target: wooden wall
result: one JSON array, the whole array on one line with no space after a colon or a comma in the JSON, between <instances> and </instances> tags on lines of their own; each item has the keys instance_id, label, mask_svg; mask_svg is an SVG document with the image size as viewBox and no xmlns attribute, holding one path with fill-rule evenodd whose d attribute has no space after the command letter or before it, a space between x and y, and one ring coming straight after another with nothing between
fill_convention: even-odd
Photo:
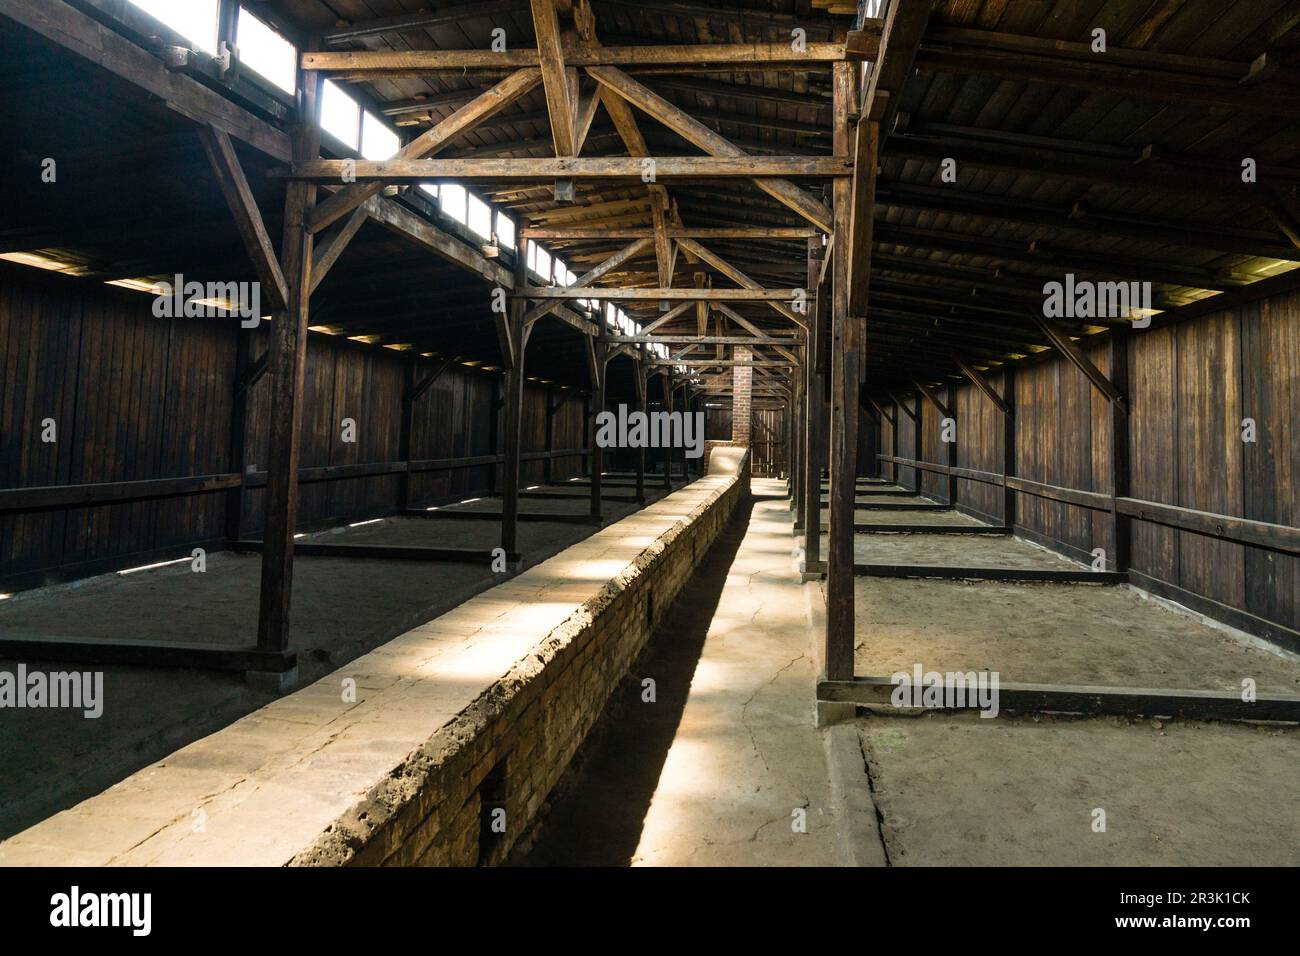
<instances>
[{"instance_id":1,"label":"wooden wall","mask_svg":"<svg viewBox=\"0 0 1300 956\"><path fill-rule=\"evenodd\" d=\"M1300 521L1300 293L1292 293L1153 330L1133 330L1128 350L1130 497L1214 513L1294 526ZM1133 582L1297 651L1300 646L1300 557L1134 519L1131 533ZM1110 494L1113 446L1109 404L1079 370L1053 352L1015 369L1015 457L1018 477L1064 488ZM1016 532L1074 557L1091 562L1096 547L1115 555L1110 514L1018 491ZM959 467L1001 474L1003 467L1003 416L974 385L955 387ZM1003 520L1003 488L964 479L958 482L958 506L990 521ZM922 460L946 465L946 451L936 439L937 413L922 402ZM1102 372L1111 373L1109 347L1103 342L1087 349L1088 357ZM899 457L912 458L912 422L901 414ZM944 475L923 473L923 489L942 498ZM1255 419L1257 441L1242 442L1242 419ZM1005 396L1004 376L990 372L991 387ZM889 455L891 436L887 422L882 431L883 452ZM899 468L907 483L915 469Z\"/></svg>"},{"instance_id":2,"label":"wooden wall","mask_svg":"<svg viewBox=\"0 0 1300 956\"><path fill-rule=\"evenodd\" d=\"M239 328L232 319L155 319L149 296L19 267L0 266L0 489L220 474L237 471L231 441ZM135 502L0 516L0 589L32 586L187 553L190 548L224 546L227 512L237 496L220 492ZM303 468L399 461L406 355L313 332L308 346L301 462ZM417 400L410 453L415 461L489 455L498 429L497 375L456 365ZM401 475L385 474L302 483L298 524L305 529L388 514L397 510ZM583 396L530 382L524 391L523 451L545 450L547 392L555 403L553 446L558 451L583 445ZM411 474L411 504L433 504L484 493L498 483L499 466L484 465ZM266 470L270 380L264 376L253 388L247 427L247 466ZM241 524L243 533L258 533L262 524L263 489L247 489ZM575 456L553 460L554 480L581 474L583 459ZM525 462L521 471L526 484L543 481L545 463ZM41 421L55 418L57 442L41 442ZM356 421L355 443L342 441L345 417ZM253 333L252 354L260 355L268 335ZM417 380L432 367L432 360L420 359L415 372Z\"/></svg>"}]
</instances>

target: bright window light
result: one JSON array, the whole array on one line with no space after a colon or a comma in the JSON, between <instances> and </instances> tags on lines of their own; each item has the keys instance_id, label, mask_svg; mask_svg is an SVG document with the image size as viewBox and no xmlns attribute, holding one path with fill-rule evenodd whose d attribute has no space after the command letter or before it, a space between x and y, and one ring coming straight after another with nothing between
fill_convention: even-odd
<instances>
[{"instance_id":1,"label":"bright window light","mask_svg":"<svg viewBox=\"0 0 1300 956\"><path fill-rule=\"evenodd\" d=\"M236 39L240 60L243 64L287 93L295 94L297 86L297 52L294 46L244 7L240 7L236 27Z\"/></svg>"},{"instance_id":2,"label":"bright window light","mask_svg":"<svg viewBox=\"0 0 1300 956\"><path fill-rule=\"evenodd\" d=\"M443 183L440 189L440 205L443 213L451 217L459 223L464 224L466 220L466 192L463 186L453 183Z\"/></svg>"},{"instance_id":3,"label":"bright window light","mask_svg":"<svg viewBox=\"0 0 1300 956\"><path fill-rule=\"evenodd\" d=\"M397 153L401 146L400 137L381 120L369 111L363 111L361 155L366 159L377 161L389 159Z\"/></svg>"},{"instance_id":4,"label":"bright window light","mask_svg":"<svg viewBox=\"0 0 1300 956\"><path fill-rule=\"evenodd\" d=\"M534 242L529 242L527 247L526 258L526 267L530 270L536 272L536 266L538 245Z\"/></svg>"},{"instance_id":5,"label":"bright window light","mask_svg":"<svg viewBox=\"0 0 1300 956\"><path fill-rule=\"evenodd\" d=\"M516 233L515 224L512 219L500 212L496 213L496 225L498 240L506 247L512 249L516 249Z\"/></svg>"},{"instance_id":6,"label":"bright window light","mask_svg":"<svg viewBox=\"0 0 1300 956\"><path fill-rule=\"evenodd\" d=\"M337 84L330 80L326 80L323 85L320 113L320 122L323 129L354 150L359 147L360 122L360 108L357 102Z\"/></svg>"},{"instance_id":7,"label":"bright window light","mask_svg":"<svg viewBox=\"0 0 1300 956\"><path fill-rule=\"evenodd\" d=\"M436 200L439 196L439 188L438 184L421 184L419 188Z\"/></svg>"},{"instance_id":8,"label":"bright window light","mask_svg":"<svg viewBox=\"0 0 1300 956\"><path fill-rule=\"evenodd\" d=\"M219 0L183 0L132 0L134 5L186 38L198 49L215 54L217 50L219 15Z\"/></svg>"},{"instance_id":9,"label":"bright window light","mask_svg":"<svg viewBox=\"0 0 1300 956\"><path fill-rule=\"evenodd\" d=\"M491 234L492 211L488 204L475 195L469 194L468 199L467 225L471 231L482 238L487 239Z\"/></svg>"},{"instance_id":10,"label":"bright window light","mask_svg":"<svg viewBox=\"0 0 1300 956\"><path fill-rule=\"evenodd\" d=\"M539 245L537 245L535 272L544 280L549 281L551 274L551 258L548 252Z\"/></svg>"}]
</instances>

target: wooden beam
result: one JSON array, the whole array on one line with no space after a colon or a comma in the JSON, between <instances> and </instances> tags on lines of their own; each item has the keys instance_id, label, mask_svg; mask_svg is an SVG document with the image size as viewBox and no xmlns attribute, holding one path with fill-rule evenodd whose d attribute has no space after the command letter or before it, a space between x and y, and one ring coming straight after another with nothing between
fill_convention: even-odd
<instances>
[{"instance_id":1,"label":"wooden beam","mask_svg":"<svg viewBox=\"0 0 1300 956\"><path fill-rule=\"evenodd\" d=\"M854 674L854 650L856 643L854 580L854 524L863 329L861 320L849 313L850 238L852 186L848 180L837 180L833 186L834 246L831 252L831 379L829 541L827 561L825 677L830 680L851 680ZM833 124L835 149L844 154L849 148L849 121L854 87L853 66L838 63L833 72ZM871 153L856 157L856 162L876 165L877 157ZM871 206L857 211L860 216L874 216Z\"/></svg>"},{"instance_id":2,"label":"wooden beam","mask_svg":"<svg viewBox=\"0 0 1300 956\"><path fill-rule=\"evenodd\" d=\"M1111 564L1115 571L1127 572L1131 564L1132 544L1131 519L1119 510L1118 500L1131 494L1131 454L1129 410L1125 402L1111 402L1109 406L1111 414L1111 517L1112 547ZM1119 395L1128 395L1129 388L1130 329L1119 327L1111 331L1107 341L1110 379Z\"/></svg>"},{"instance_id":3,"label":"wooden beam","mask_svg":"<svg viewBox=\"0 0 1300 956\"><path fill-rule=\"evenodd\" d=\"M824 363L822 330L827 315L823 285L819 284L825 250L818 237L809 237L806 242L806 279L812 298L805 343L804 384L803 477L801 483L804 516L803 561L802 573L807 581L809 575L820 575L822 571L821 552L820 490L822 465L825 459L822 422L825 402L823 369Z\"/></svg>"},{"instance_id":4,"label":"wooden beam","mask_svg":"<svg viewBox=\"0 0 1300 956\"><path fill-rule=\"evenodd\" d=\"M513 351L506 375L503 481L502 488L503 502L501 547L508 554L516 553L520 483L520 458L522 447L523 394L525 385L525 360L528 328L525 322L526 301L520 297L510 300L508 317L509 337L513 345ZM517 251L514 276L516 289L522 289L527 285L526 241L520 241Z\"/></svg>"},{"instance_id":5,"label":"wooden beam","mask_svg":"<svg viewBox=\"0 0 1300 956\"><path fill-rule=\"evenodd\" d=\"M457 137L473 129L478 123L536 87L541 81L541 70L534 68L515 72L403 147L397 155L400 160L420 159L440 150ZM358 182L340 190L319 205L313 212L309 227L312 232L319 232L383 190L383 182ZM341 174L333 178L342 182Z\"/></svg>"},{"instance_id":6,"label":"wooden beam","mask_svg":"<svg viewBox=\"0 0 1300 956\"><path fill-rule=\"evenodd\" d=\"M862 102L862 120L875 120L886 130L890 129L907 79L910 74L925 31L933 4L932 0L912 0L912 2L890 2L885 18L875 65L871 72Z\"/></svg>"},{"instance_id":7,"label":"wooden beam","mask_svg":"<svg viewBox=\"0 0 1300 956\"><path fill-rule=\"evenodd\" d=\"M871 275L877 164L866 158L879 156L880 123L864 117L857 122L854 132L854 154L851 200L852 217L848 230L849 247L848 308L851 315L861 317L867 315L867 298Z\"/></svg>"},{"instance_id":8,"label":"wooden beam","mask_svg":"<svg viewBox=\"0 0 1300 956\"><path fill-rule=\"evenodd\" d=\"M1058 326L1050 319L1031 313L1031 317L1051 343L1066 359L1083 373L1089 380L1110 402L1126 408L1126 398L1119 390L1087 357L1079 346Z\"/></svg>"},{"instance_id":9,"label":"wooden beam","mask_svg":"<svg viewBox=\"0 0 1300 956\"><path fill-rule=\"evenodd\" d=\"M744 158L663 156L659 157L534 158L392 159L379 161L359 160L319 160L298 164L276 173L276 177L327 183L408 184L452 179L474 182L539 182L558 177L592 180L643 180L646 161L653 162L656 179L788 177L821 178L848 176L852 170L849 161L839 157L779 156L749 156Z\"/></svg>"},{"instance_id":10,"label":"wooden beam","mask_svg":"<svg viewBox=\"0 0 1300 956\"><path fill-rule=\"evenodd\" d=\"M679 246L739 284L743 288L751 290L760 290L762 286L743 272L692 239L683 238L678 240ZM770 306L781 315L802 328L807 322L787 305L779 302L769 302Z\"/></svg>"},{"instance_id":11,"label":"wooden beam","mask_svg":"<svg viewBox=\"0 0 1300 956\"><path fill-rule=\"evenodd\" d=\"M693 144L713 156L743 159L749 155L743 150L690 116L615 66L590 67L587 72L604 86L644 111ZM832 232L832 218L829 210L794 184L785 180L764 178L754 180L759 188L825 232Z\"/></svg>"},{"instance_id":12,"label":"wooden beam","mask_svg":"<svg viewBox=\"0 0 1300 956\"><path fill-rule=\"evenodd\" d=\"M314 251L311 275L311 292L315 291L328 273L337 262L348 245L370 217L370 212L364 205L357 209L344 221L338 224L321 237Z\"/></svg>"},{"instance_id":13,"label":"wooden beam","mask_svg":"<svg viewBox=\"0 0 1300 956\"><path fill-rule=\"evenodd\" d=\"M1138 163L1057 149L958 139L895 134L889 139L889 157L938 162L951 158L961 167L1069 180L1080 183L1142 188L1167 192L1192 194L1221 193L1255 206L1266 206L1272 200L1266 191L1242 183L1239 174L1201 170L1159 162ZM1270 171L1260 169L1261 176Z\"/></svg>"},{"instance_id":14,"label":"wooden beam","mask_svg":"<svg viewBox=\"0 0 1300 956\"><path fill-rule=\"evenodd\" d=\"M577 140L575 126L575 103L571 102L569 80L566 74L565 54L561 44L559 21L554 0L531 0L531 9L546 100L556 157L574 157L577 152Z\"/></svg>"},{"instance_id":15,"label":"wooden beam","mask_svg":"<svg viewBox=\"0 0 1300 956\"><path fill-rule=\"evenodd\" d=\"M740 240L791 240L802 241L819 233L814 229L803 227L736 227L732 228L673 226L666 226L665 231L669 238ZM521 236L528 238L558 240L627 240L654 237L653 227L641 228L558 227L530 226L520 230Z\"/></svg>"},{"instance_id":16,"label":"wooden beam","mask_svg":"<svg viewBox=\"0 0 1300 956\"><path fill-rule=\"evenodd\" d=\"M601 101L600 88L598 86L578 103L577 110L575 136L575 155L580 154L590 132Z\"/></svg>"},{"instance_id":17,"label":"wooden beam","mask_svg":"<svg viewBox=\"0 0 1300 956\"><path fill-rule=\"evenodd\" d=\"M288 290L263 220L229 136L224 130L209 125L200 129L200 136L211 167L234 219L241 239L260 282L267 292L269 308L274 311L286 310L288 301Z\"/></svg>"},{"instance_id":18,"label":"wooden beam","mask_svg":"<svg viewBox=\"0 0 1300 956\"><path fill-rule=\"evenodd\" d=\"M739 360L731 359L723 360L715 359L656 359L648 360L649 366L661 366L666 367L679 366L705 368L715 367L719 368L728 367L781 368L786 369L795 367L795 363L787 361L767 360Z\"/></svg>"},{"instance_id":19,"label":"wooden beam","mask_svg":"<svg viewBox=\"0 0 1300 956\"><path fill-rule=\"evenodd\" d=\"M1008 416L1012 415L1012 409L992 387L980 372L967 362L957 355L952 355L953 361L967 378L988 398L1003 415Z\"/></svg>"},{"instance_id":20,"label":"wooden beam","mask_svg":"<svg viewBox=\"0 0 1300 956\"><path fill-rule=\"evenodd\" d=\"M457 25L468 19L494 18L529 10L529 0L476 0L476 2L459 4L444 7L437 12L415 13L356 21L345 27L340 27L322 34L321 39L325 45L330 45L409 31L426 30L436 27Z\"/></svg>"},{"instance_id":21,"label":"wooden beam","mask_svg":"<svg viewBox=\"0 0 1300 956\"><path fill-rule=\"evenodd\" d=\"M613 301L654 301L659 300L728 302L733 301L789 301L794 299L796 290L788 289L715 289L675 288L631 288L591 287L583 288L574 287L532 287L527 290L525 297L535 299L595 299Z\"/></svg>"},{"instance_id":22,"label":"wooden beam","mask_svg":"<svg viewBox=\"0 0 1300 956\"><path fill-rule=\"evenodd\" d=\"M748 336L728 336L694 335L690 334L656 335L638 335L602 336L601 340L613 344L627 343L632 344L692 344L701 345L712 344L735 345L765 345L798 347L803 345L802 339L787 337L774 337L763 334Z\"/></svg>"},{"instance_id":23,"label":"wooden beam","mask_svg":"<svg viewBox=\"0 0 1300 956\"><path fill-rule=\"evenodd\" d=\"M676 306L649 323L642 325L641 330L641 335L647 335L657 329L673 321L693 308L695 304L690 301L685 301Z\"/></svg>"},{"instance_id":24,"label":"wooden beam","mask_svg":"<svg viewBox=\"0 0 1300 956\"><path fill-rule=\"evenodd\" d=\"M960 581L974 580L1033 583L1081 583L1111 585L1127 583L1127 575L1122 573L1081 569L1009 568L980 566L922 565L907 565L876 563L860 563L854 566L857 576L899 579L930 579Z\"/></svg>"},{"instance_id":25,"label":"wooden beam","mask_svg":"<svg viewBox=\"0 0 1300 956\"><path fill-rule=\"evenodd\" d=\"M589 288L592 283L626 263L648 251L651 243L649 239L638 239L603 261L598 265L576 279L573 285L566 288ZM524 326L527 327L559 306L560 302L548 302L535 306L524 315ZM591 294L577 298L596 298ZM516 258L523 258L523 254L517 251ZM520 240L526 242L531 240Z\"/></svg>"},{"instance_id":26,"label":"wooden beam","mask_svg":"<svg viewBox=\"0 0 1300 956\"><path fill-rule=\"evenodd\" d=\"M606 362L609 347L592 337L585 339L585 347L591 390L591 398L587 423L591 453L590 461L589 512L592 518L599 519L601 515L602 485L604 466L604 453L597 441L598 428L597 421L605 406L607 373Z\"/></svg>"},{"instance_id":27,"label":"wooden beam","mask_svg":"<svg viewBox=\"0 0 1300 956\"><path fill-rule=\"evenodd\" d=\"M962 75L978 75L1112 93L1181 104L1195 104L1248 113L1300 118L1300 111L1290 86L1269 82L1263 71L1252 71L1252 63L1218 61L1109 46L1102 57L1093 52L1090 44L958 28L945 28L928 39L936 48L922 50L917 63L928 71ZM1232 72L1224 76L1222 67Z\"/></svg>"},{"instance_id":28,"label":"wooden beam","mask_svg":"<svg viewBox=\"0 0 1300 956\"><path fill-rule=\"evenodd\" d=\"M1084 685L1030 684L998 682L998 701L1000 710L1018 712L1039 711L1107 716L1112 715L1137 715L1151 717L1182 717L1190 719L1277 721L1300 721L1300 696L1287 694L1260 694L1252 701L1244 701L1240 692ZM840 681L818 681L817 700L889 707L897 686L889 677L855 677ZM973 694L962 703L968 707L978 707Z\"/></svg>"},{"instance_id":29,"label":"wooden beam","mask_svg":"<svg viewBox=\"0 0 1300 956\"><path fill-rule=\"evenodd\" d=\"M594 68L683 66L761 68L764 72L821 68L846 60L844 43L815 41L798 50L789 41L753 41L723 44L660 44L629 46L586 46L565 50L563 62L569 66ZM502 72L543 66L543 54L527 47L500 51L484 49L468 50L334 51L303 52L301 56L301 68L354 78Z\"/></svg>"},{"instance_id":30,"label":"wooden beam","mask_svg":"<svg viewBox=\"0 0 1300 956\"><path fill-rule=\"evenodd\" d=\"M951 411L945 403L940 401L931 389L918 380L913 380L913 383L916 387L918 391L939 413L942 418L952 418L953 416Z\"/></svg>"},{"instance_id":31,"label":"wooden beam","mask_svg":"<svg viewBox=\"0 0 1300 956\"><path fill-rule=\"evenodd\" d=\"M285 652L289 647L294 547L298 507L298 473L304 401L303 395L309 320L313 236L307 225L316 201L316 186L297 181L287 187L283 223L281 266L288 290L286 307L271 324L269 349L271 377L269 407L275 411L270 420L264 530L265 545L261 566L257 647L262 652ZM315 73L303 73L299 81L302 120L295 126L293 151L295 160L314 159L319 154L320 128L314 120L322 81Z\"/></svg>"}]
</instances>

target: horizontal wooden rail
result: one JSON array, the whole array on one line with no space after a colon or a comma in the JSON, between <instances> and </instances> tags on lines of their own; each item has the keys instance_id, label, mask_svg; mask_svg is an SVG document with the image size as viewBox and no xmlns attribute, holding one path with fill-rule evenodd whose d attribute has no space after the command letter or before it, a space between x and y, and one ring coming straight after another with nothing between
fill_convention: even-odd
<instances>
[{"instance_id":1,"label":"horizontal wooden rail","mask_svg":"<svg viewBox=\"0 0 1300 956\"><path fill-rule=\"evenodd\" d=\"M1139 715L1151 717L1182 717L1195 719L1300 721L1300 694L1260 694L1254 701L1243 701L1240 692L1223 692L1210 690L1015 683L1000 681L997 692L998 708L1005 711L1038 711L1106 715ZM855 677L850 681L818 681L816 699L890 707L896 686L889 677ZM966 707L976 706L969 701L973 694L968 696Z\"/></svg>"},{"instance_id":2,"label":"horizontal wooden rail","mask_svg":"<svg viewBox=\"0 0 1300 956\"><path fill-rule=\"evenodd\" d=\"M1229 516L1126 497L1115 498L1116 509L1121 513L1146 521L1210 536L1258 546L1289 554L1300 555L1300 528L1243 518Z\"/></svg>"},{"instance_id":3,"label":"horizontal wooden rail","mask_svg":"<svg viewBox=\"0 0 1300 956\"><path fill-rule=\"evenodd\" d=\"M0 489L0 514L19 513L136 502L218 492L240 487L257 488L266 486L267 472L252 472L245 476L232 473L113 482ZM362 463L299 468L298 483L304 484L366 477L445 470L498 464L504 461L503 454L463 458ZM529 461L585 456L590 453L585 449L525 452L521 459Z\"/></svg>"},{"instance_id":4,"label":"horizontal wooden rail","mask_svg":"<svg viewBox=\"0 0 1300 956\"><path fill-rule=\"evenodd\" d=\"M880 461L1010 488L1015 491L1100 512L1114 511L1140 520L1223 540L1260 547L1288 554L1300 555L1300 528L1128 497L1115 497L1108 493L1066 488L1014 476L1007 478L998 474L957 468L884 454L876 456Z\"/></svg>"},{"instance_id":5,"label":"horizontal wooden rail","mask_svg":"<svg viewBox=\"0 0 1300 956\"><path fill-rule=\"evenodd\" d=\"M47 510L132 502L214 492L239 487L242 481L239 473L223 473L211 475L72 485L27 487L0 490L0 514Z\"/></svg>"}]
</instances>

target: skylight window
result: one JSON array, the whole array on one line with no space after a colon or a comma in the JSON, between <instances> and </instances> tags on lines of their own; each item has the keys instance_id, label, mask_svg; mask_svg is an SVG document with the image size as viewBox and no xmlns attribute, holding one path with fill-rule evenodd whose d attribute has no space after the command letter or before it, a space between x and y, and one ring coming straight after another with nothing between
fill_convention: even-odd
<instances>
[{"instance_id":1,"label":"skylight window","mask_svg":"<svg viewBox=\"0 0 1300 956\"><path fill-rule=\"evenodd\" d=\"M539 245L535 244L529 244L536 248L536 262L534 270L544 281L549 281L551 276L551 257L549 253Z\"/></svg>"},{"instance_id":2,"label":"skylight window","mask_svg":"<svg viewBox=\"0 0 1300 956\"><path fill-rule=\"evenodd\" d=\"M471 231L482 238L486 239L490 237L491 233L492 211L488 204L475 195L468 194L467 225Z\"/></svg>"},{"instance_id":3,"label":"skylight window","mask_svg":"<svg viewBox=\"0 0 1300 956\"><path fill-rule=\"evenodd\" d=\"M132 0L133 4L191 42L193 47L213 54L217 52L219 25L219 0L186 0L182 3L175 0Z\"/></svg>"},{"instance_id":4,"label":"skylight window","mask_svg":"<svg viewBox=\"0 0 1300 956\"><path fill-rule=\"evenodd\" d=\"M323 85L320 113L321 127L345 145L355 150L360 146L360 108L357 102L334 81L326 80Z\"/></svg>"},{"instance_id":5,"label":"skylight window","mask_svg":"<svg viewBox=\"0 0 1300 956\"><path fill-rule=\"evenodd\" d=\"M453 183L443 183L440 190L440 206L443 213L463 225L466 221L466 192L463 186Z\"/></svg>"},{"instance_id":6,"label":"skylight window","mask_svg":"<svg viewBox=\"0 0 1300 956\"><path fill-rule=\"evenodd\" d=\"M506 248L516 249L516 235L515 222L499 210L496 214L496 227L498 239Z\"/></svg>"},{"instance_id":7,"label":"skylight window","mask_svg":"<svg viewBox=\"0 0 1300 956\"><path fill-rule=\"evenodd\" d=\"M241 63L285 92L291 94L295 93L297 88L297 52L294 46L241 5L239 9L236 30L236 42Z\"/></svg>"},{"instance_id":8,"label":"skylight window","mask_svg":"<svg viewBox=\"0 0 1300 956\"><path fill-rule=\"evenodd\" d=\"M369 111L363 111L361 147L360 152L365 159L377 161L389 159L399 151L401 146L400 137L381 120Z\"/></svg>"}]
</instances>

